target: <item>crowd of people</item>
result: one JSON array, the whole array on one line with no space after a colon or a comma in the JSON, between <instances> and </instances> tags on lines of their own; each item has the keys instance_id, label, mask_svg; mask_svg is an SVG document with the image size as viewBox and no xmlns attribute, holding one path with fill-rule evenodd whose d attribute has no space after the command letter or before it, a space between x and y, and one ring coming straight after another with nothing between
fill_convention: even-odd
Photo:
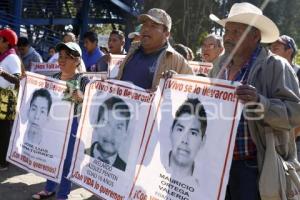
<instances>
[{"instance_id":1,"label":"crowd of people","mask_svg":"<svg viewBox=\"0 0 300 200\"><path fill-rule=\"evenodd\" d=\"M297 158L297 152L300 148L300 141L297 137L296 129L300 124L300 94L299 90L300 72L299 68L294 61L298 51L296 43L292 37L285 35L279 35L279 31L275 23L263 14L261 10L251 3L234 3L229 12L228 17L220 19L214 15L210 15L211 20L224 27L225 31L223 37L213 34L206 35L201 47L201 61L213 63L214 68L209 72L208 77L240 82L242 84L237 87L236 94L239 100L246 105L238 127L226 196L226 200L255 200L288 199L289 192L286 187L284 171L276 170L282 164L282 160L287 161L296 169L300 168ZM79 46L75 35L70 32L65 33L61 43L49 49L49 58L47 62L60 64L60 72L52 77L65 81L74 80L80 80L80 89L71 95L78 106L81 102L88 79L81 78L81 72L100 72L107 71L112 54L127 55L121 65L116 79L130 82L144 89L155 91L161 78L169 77L175 74L194 74L188 62L194 59L194 55L191 49L179 43L172 46L169 41L172 25L172 18L162 9L153 8L138 17L139 25L134 32L127 35L132 41L130 49L126 52L124 47L126 37L121 30L111 30L108 41L108 52L102 52L98 44L98 35L90 30L83 35L83 51ZM30 62L43 62L42 58L25 37L18 38L14 31L10 29L2 29L0 33L0 88L17 88L20 80L30 69ZM33 199L44 199L56 195L57 199L67 199L72 185L69 180L65 178L69 170L78 122L75 116L73 120L71 135L63 172L63 178L56 191L57 184L48 180L44 189L32 196ZM0 171L8 170L8 164L5 159L13 120L0 120L0 126L2 130L0 137ZM110 158L103 152L99 152L94 147L101 146L100 142L94 144L92 149L87 149L88 154L98 157L109 162ZM176 163L176 157L170 155L170 167ZM279 144L275 145L270 142L275 140ZM173 128L178 123L175 118ZM246 116L252 116L251 121ZM192 173L192 168L186 173ZM275 151L268 150L275 147ZM123 162L122 169L126 167ZM270 171L275 173L270 176ZM114 155L119 154L116 150Z\"/></svg>"}]
</instances>

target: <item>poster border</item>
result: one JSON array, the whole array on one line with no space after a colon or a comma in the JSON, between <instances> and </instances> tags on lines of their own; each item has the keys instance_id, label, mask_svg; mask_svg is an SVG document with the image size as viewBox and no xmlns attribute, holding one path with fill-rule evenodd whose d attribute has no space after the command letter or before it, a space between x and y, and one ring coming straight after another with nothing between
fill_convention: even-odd
<instances>
[{"instance_id":1,"label":"poster border","mask_svg":"<svg viewBox=\"0 0 300 200\"><path fill-rule=\"evenodd\" d=\"M65 149L66 143L67 141L66 140L68 136L68 132L69 132L71 128L70 126L71 116L73 107L72 105L69 113L69 117L67 125L67 129L65 135L64 141L62 154L61 155L59 164L58 169L56 175L52 176L48 174L44 173L34 169L32 169L20 162L13 158L12 154L14 149L14 147L12 147L9 155L7 156L11 159L10 160L17 164L22 166L30 171L33 171L48 177L50 177L54 179L57 179L60 174L61 168L62 163L64 159L63 160ZM24 87L22 93L21 100L20 98L20 103L17 108L16 112L19 113L20 109L22 101L23 102L25 91L25 89L27 85L27 77L33 77L33 78L48 82L50 82L63 86L65 86L65 84L57 82L56 82L52 79L54 78L46 77L46 80L44 77L40 77L40 75L36 75L32 73L27 73L26 76ZM14 131L14 133L12 129L12 133L13 135L12 144L15 144L16 140L16 131L17 131L19 126L18 126L19 122L20 114L18 114L17 117L17 119L15 119L16 126L17 126Z\"/></svg>"},{"instance_id":2,"label":"poster border","mask_svg":"<svg viewBox=\"0 0 300 200\"><path fill-rule=\"evenodd\" d=\"M153 129L157 118L158 113L161 108L161 103L166 86L167 83L169 79L168 79L166 79L163 84L163 87L159 97L158 108L155 113L153 122L152 123L149 136L145 145L141 161L136 164L139 164L136 175L134 179L133 184L130 191L129 197L132 197L132 194L136 185L137 180L139 177L141 171L142 165L144 161L146 153L150 140L151 137L153 133ZM221 190L224 183L225 171L227 166L230 147L230 145L232 142L233 132L236 122L235 118L237 114L237 110L239 102L239 100L237 100L234 106L234 110L232 123L230 132L230 136L228 140L227 151L226 149L226 154L223 166L221 179L220 179L219 183L217 199L219 200L221 195ZM225 85L225 83L215 83L218 81L211 81L213 82L208 81L191 79L186 78L182 77L172 77L170 79L177 80L185 81L189 82L207 84L205 85L215 86L232 90L236 90L236 86Z\"/></svg>"}]
</instances>

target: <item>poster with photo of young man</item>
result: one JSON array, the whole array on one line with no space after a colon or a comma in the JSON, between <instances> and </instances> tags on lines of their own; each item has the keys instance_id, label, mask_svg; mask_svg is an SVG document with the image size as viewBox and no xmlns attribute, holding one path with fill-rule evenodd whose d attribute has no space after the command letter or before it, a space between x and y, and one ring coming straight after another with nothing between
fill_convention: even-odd
<instances>
[{"instance_id":1,"label":"poster with photo of young man","mask_svg":"<svg viewBox=\"0 0 300 200\"><path fill-rule=\"evenodd\" d=\"M122 81L112 80L100 81L102 80L95 80L87 85L83 105L81 120L79 124L71 168L69 176L71 181L87 189L103 199L127 199L132 181L133 181L136 164L142 141L149 116L150 106L154 98L154 94L146 91L131 84Z\"/></svg>"},{"instance_id":2,"label":"poster with photo of young man","mask_svg":"<svg viewBox=\"0 0 300 200\"><path fill-rule=\"evenodd\" d=\"M65 82L37 74L28 72L25 78L21 82L19 94L18 98L17 113L14 123L7 156L7 160L21 168L53 181L58 182L60 181L68 144L70 132L70 127L73 115L73 105L69 102L63 100L64 92L67 87Z\"/></svg>"},{"instance_id":3,"label":"poster with photo of young man","mask_svg":"<svg viewBox=\"0 0 300 200\"><path fill-rule=\"evenodd\" d=\"M238 101L235 94L235 90L239 83L235 83L199 77L185 75L174 75L173 77L165 80L161 80L157 94L162 94L155 96L153 108L154 116L148 123L149 138L145 139L141 149L141 153L138 160L138 166L136 176L130 194L130 199L140 199L142 196L146 199L160 199L158 200L170 199L174 200L187 199L191 200L198 199L224 199L229 172L233 151L236 131L240 116L241 116L242 106Z\"/></svg>"}]
</instances>

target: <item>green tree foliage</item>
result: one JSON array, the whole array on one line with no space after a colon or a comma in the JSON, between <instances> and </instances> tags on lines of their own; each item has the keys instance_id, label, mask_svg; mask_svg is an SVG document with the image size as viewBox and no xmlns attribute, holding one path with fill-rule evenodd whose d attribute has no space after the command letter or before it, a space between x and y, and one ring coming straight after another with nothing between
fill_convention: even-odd
<instances>
[{"instance_id":1,"label":"green tree foliage","mask_svg":"<svg viewBox=\"0 0 300 200\"><path fill-rule=\"evenodd\" d=\"M239 2L246 2L243 0L159 0L161 1L153 0L145 0L145 11L154 7L165 9L171 16L173 21L172 34L173 38L176 43L182 43L190 47L195 51L200 45L204 35L213 31L220 33L222 32L222 28L209 20L209 14L213 13L221 18L227 16L230 9L233 4ZM294 38L299 47L300 45L300 4L300 0L249 0L247 1L263 9L263 13L270 18L277 24L281 34L285 34Z\"/></svg>"},{"instance_id":2,"label":"green tree foliage","mask_svg":"<svg viewBox=\"0 0 300 200\"><path fill-rule=\"evenodd\" d=\"M145 10L155 7L164 9L169 13L172 18L173 23L172 30L172 36L173 40L177 43L181 43L192 48L195 52L200 45L204 36L203 36L212 31L213 24L208 17L210 13L219 13L219 2L211 0L162 0L158 1L154 0L145 0Z\"/></svg>"}]
</instances>

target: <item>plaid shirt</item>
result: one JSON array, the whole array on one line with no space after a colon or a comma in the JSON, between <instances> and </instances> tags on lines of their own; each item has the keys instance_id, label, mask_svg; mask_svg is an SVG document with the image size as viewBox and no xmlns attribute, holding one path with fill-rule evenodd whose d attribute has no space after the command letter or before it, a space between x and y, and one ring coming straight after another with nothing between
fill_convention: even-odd
<instances>
[{"instance_id":1,"label":"plaid shirt","mask_svg":"<svg viewBox=\"0 0 300 200\"><path fill-rule=\"evenodd\" d=\"M256 146L251 138L249 131L247 122L244 118L243 113L242 113L238 127L237 132L235 143L233 158L235 160L247 160L256 158Z\"/></svg>"},{"instance_id":2,"label":"plaid shirt","mask_svg":"<svg viewBox=\"0 0 300 200\"><path fill-rule=\"evenodd\" d=\"M255 143L253 141L249 132L249 130L247 122L244 117L242 113L238 127L237 132L235 143L233 158L235 160L247 160L256 158L256 152L257 152ZM260 44L255 50L248 61L241 69L234 79L234 81L238 81L243 83L248 77L248 75L254 63L262 48Z\"/></svg>"}]
</instances>

